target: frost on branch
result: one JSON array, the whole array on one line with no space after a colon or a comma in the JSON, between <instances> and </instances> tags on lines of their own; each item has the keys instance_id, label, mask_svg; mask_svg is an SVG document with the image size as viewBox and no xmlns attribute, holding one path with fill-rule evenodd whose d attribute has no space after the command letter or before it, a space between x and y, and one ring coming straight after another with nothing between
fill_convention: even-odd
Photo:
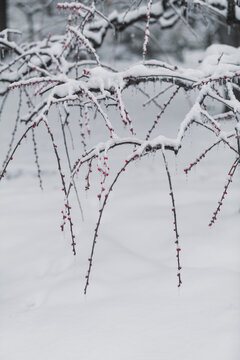
<instances>
[{"instance_id":1,"label":"frost on branch","mask_svg":"<svg viewBox=\"0 0 240 360\"><path fill-rule=\"evenodd\" d=\"M175 199L171 174L168 164L168 151L178 153L183 145L188 129L197 125L212 133L215 139L212 145L206 149L203 144L203 152L185 170L186 174L202 160L218 143L225 143L227 151L233 152L234 160L225 189L210 224L214 223L228 188L239 162L240 151L239 140L239 121L240 103L235 94L240 91L240 49L224 45L213 45L207 49L204 59L197 68L188 68L176 66L157 60L149 60L145 58L148 44L149 26L152 20L162 17L166 14L168 2L164 5L160 2L154 3L150 0L147 6L142 6L135 10L129 10L125 15L116 13L105 16L94 6L88 7L80 3L59 3L57 8L72 12L71 20L63 36L53 35L39 42L19 46L7 39L7 31L1 33L0 44L12 49L14 54L2 63L0 69L1 94L3 98L0 113L3 112L7 97L19 98L15 126L0 174L0 181L5 178L9 167L24 138L31 136L40 186L42 187L41 171L39 162L37 142L35 135L39 127L43 126L50 141L55 158L63 195L63 202L61 231L68 227L72 249L75 256L79 240L76 237L72 214L72 195L76 198L83 217L80 199L79 179L85 179L85 190L90 190L92 173L98 174L99 186L96 195L99 201L99 211L94 233L86 279L85 294L89 285L97 240L103 214L111 193L119 179L127 170L130 165L145 156L161 152L168 180L173 218L174 241L176 246L178 287L182 284L180 258L180 243ZM96 49L102 42L108 28L117 24L124 27L143 17L146 23L145 36L143 40L143 61L126 66L124 70L115 69L101 61ZM159 122L181 91L193 93L195 100L176 132L173 138L167 137L160 131ZM129 89L135 89L147 97L143 107L147 112L146 105L158 106L158 114L153 118L147 117L144 134L140 134L136 131L138 120L129 110L126 99ZM122 158L115 175L111 170L110 163L112 150L124 149L129 153ZM102 130L102 141L89 146L89 135L95 132L93 120L96 116ZM209 105L209 100L227 108L228 112L216 113ZM54 131L59 124L61 129L63 146L57 144ZM222 125L223 121L228 121L233 129L224 132ZM168 99L160 105L156 102L164 93L168 94ZM59 123L50 120L49 112L54 114ZM150 87L153 82L155 93L150 95ZM87 59L83 59L78 55L83 52L87 55ZM76 137L76 124L79 132ZM21 134L16 132L21 127ZM62 159L63 152L66 160ZM194 1L194 5L201 3ZM215 7L213 1L210 6ZM109 109L114 109L114 114Z\"/></svg>"}]
</instances>

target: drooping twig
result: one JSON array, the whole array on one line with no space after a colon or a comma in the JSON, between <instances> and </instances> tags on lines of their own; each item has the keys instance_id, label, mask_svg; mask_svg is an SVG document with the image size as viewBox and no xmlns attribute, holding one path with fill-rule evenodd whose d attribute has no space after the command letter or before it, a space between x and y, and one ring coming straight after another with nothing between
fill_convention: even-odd
<instances>
[{"instance_id":1,"label":"drooping twig","mask_svg":"<svg viewBox=\"0 0 240 360\"><path fill-rule=\"evenodd\" d=\"M71 216L71 207L69 203L69 199L67 193L67 189L65 179L65 175L62 170L61 161L57 148L58 148L55 142L53 134L48 124L44 121L44 123L47 129L48 133L50 137L54 152L58 167L58 171L61 179L62 185L62 191L64 192L65 198L65 207L63 211L62 210L63 220L63 225L62 223L61 228L62 232L64 230L65 220L67 220L69 225L71 237L72 242L71 242L73 254L76 255L76 247L75 236L73 230L73 224Z\"/></svg>"},{"instance_id":2,"label":"drooping twig","mask_svg":"<svg viewBox=\"0 0 240 360\"><path fill-rule=\"evenodd\" d=\"M175 201L172 183L170 172L168 166L168 165L165 154L164 155L164 151L162 148L162 154L166 171L167 175L170 193L169 194L171 198L172 206L172 211L174 220L173 223L173 230L175 233L176 256L177 260L177 267L178 271L177 275L178 279L178 287L180 287L182 283L181 277L181 273L180 254L181 249L179 243L179 236L177 219L177 215Z\"/></svg>"},{"instance_id":3,"label":"drooping twig","mask_svg":"<svg viewBox=\"0 0 240 360\"><path fill-rule=\"evenodd\" d=\"M94 234L91 251L89 259L88 258L89 264L87 274L85 277L86 281L84 289L84 294L88 293L87 292L87 289L89 285L90 277L93 264L93 259L95 248L97 241L99 229L101 222L102 216L110 194L120 175L125 172L126 168L134 159L133 157L130 161L126 161L125 164L118 172L105 195L102 206L99 210L99 214L98 218L94 232Z\"/></svg>"},{"instance_id":4,"label":"drooping twig","mask_svg":"<svg viewBox=\"0 0 240 360\"><path fill-rule=\"evenodd\" d=\"M177 94L180 88L181 87L177 87L177 88L170 97L166 104L165 102L161 111L157 116L156 120L154 120L154 122L152 126L148 131L146 136L146 140L148 140L150 137L152 132L156 127L158 124L161 117L164 113L166 109Z\"/></svg>"},{"instance_id":5,"label":"drooping twig","mask_svg":"<svg viewBox=\"0 0 240 360\"><path fill-rule=\"evenodd\" d=\"M43 185L42 181L41 172L39 161L39 158L37 148L37 143L35 137L35 130L36 129L32 128L32 137L33 145L34 149L35 161L37 168L37 173L39 181L39 185L41 189L42 191L43 189Z\"/></svg>"},{"instance_id":6,"label":"drooping twig","mask_svg":"<svg viewBox=\"0 0 240 360\"><path fill-rule=\"evenodd\" d=\"M68 149L68 146L65 131L65 129L66 119L64 123L61 112L59 110L59 116L61 124L62 133L64 142L64 146L67 159L70 173L72 168L69 152ZM76 184L74 178L72 181L77 200L81 215L82 219L83 222L84 220L83 210L82 208L80 198L77 189ZM68 114L66 114L66 117L68 117Z\"/></svg>"},{"instance_id":7,"label":"drooping twig","mask_svg":"<svg viewBox=\"0 0 240 360\"><path fill-rule=\"evenodd\" d=\"M206 154L211 151L211 150L222 142L223 142L223 139L221 139L219 140L203 151L195 160L196 161L193 161L186 169L185 167L184 171L187 175L189 171L190 172L192 168L198 164L204 157L205 159ZM232 137L235 135L232 135L228 137Z\"/></svg>"},{"instance_id":8,"label":"drooping twig","mask_svg":"<svg viewBox=\"0 0 240 360\"><path fill-rule=\"evenodd\" d=\"M227 191L228 189L230 184L232 183L232 179L236 170L240 160L239 157L238 157L234 162L230 169L228 173L228 179L226 185L224 186L224 190L222 195L218 203L217 209L213 212L213 216L212 216L211 220L208 225L211 226L214 224L217 219L217 216L220 211L223 204L223 199L224 201L226 194L227 196Z\"/></svg>"},{"instance_id":9,"label":"drooping twig","mask_svg":"<svg viewBox=\"0 0 240 360\"><path fill-rule=\"evenodd\" d=\"M10 153L11 153L17 130L20 118L20 112L22 104L22 91L20 88L20 91L18 103L17 112L15 121L15 125L12 134L8 149L5 159L2 165L2 168L4 168L9 159Z\"/></svg>"},{"instance_id":10,"label":"drooping twig","mask_svg":"<svg viewBox=\"0 0 240 360\"><path fill-rule=\"evenodd\" d=\"M0 106L0 122L2 118L2 113L8 97L9 93L7 91L3 97L3 99Z\"/></svg>"},{"instance_id":11,"label":"drooping twig","mask_svg":"<svg viewBox=\"0 0 240 360\"><path fill-rule=\"evenodd\" d=\"M23 139L28 137L27 136L28 132L33 128L36 127L36 123L34 123L28 127L22 135L16 144L8 158L8 159L5 163L3 168L0 174L0 180L2 180L6 174L9 163L13 160L13 157L15 153L18 149L21 144ZM39 124L42 120L38 122L38 126Z\"/></svg>"}]
</instances>

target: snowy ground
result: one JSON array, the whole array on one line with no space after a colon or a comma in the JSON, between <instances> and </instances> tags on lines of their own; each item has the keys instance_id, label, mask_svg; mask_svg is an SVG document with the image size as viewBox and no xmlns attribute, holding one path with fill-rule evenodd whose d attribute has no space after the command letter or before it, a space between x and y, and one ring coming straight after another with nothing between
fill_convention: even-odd
<instances>
[{"instance_id":1,"label":"snowy ground","mask_svg":"<svg viewBox=\"0 0 240 360\"><path fill-rule=\"evenodd\" d=\"M199 154L211 140L203 130L198 137L195 128L176 160L172 154L167 155L170 162L176 196L182 252L183 282L181 289L177 289L176 263L170 201L167 180L160 154L132 165L120 180L107 206L99 236L91 282L87 296L83 296L83 290L93 232L98 213L96 190L81 194L85 217L84 224L79 220L78 237L78 255L73 257L67 233L64 237L59 229L62 204L62 194L50 145L40 142L39 153L43 171L44 193L38 188L30 145L23 146L9 171L9 179L0 184L0 211L0 360L211 360L240 360L240 262L239 258L240 244L240 211L239 170L236 174L219 219L213 228L209 229L207 225L221 195L227 174L233 159L232 154L222 146L215 150L186 178L183 168ZM162 122L162 132L175 135L179 122L186 111L183 95L179 95L179 99L167 113ZM135 121L152 123L149 113L147 118L139 109ZM1 152L6 144L7 138L3 130L1 134ZM129 93L131 111L136 106ZM119 156L113 155L116 162Z\"/></svg>"}]
</instances>

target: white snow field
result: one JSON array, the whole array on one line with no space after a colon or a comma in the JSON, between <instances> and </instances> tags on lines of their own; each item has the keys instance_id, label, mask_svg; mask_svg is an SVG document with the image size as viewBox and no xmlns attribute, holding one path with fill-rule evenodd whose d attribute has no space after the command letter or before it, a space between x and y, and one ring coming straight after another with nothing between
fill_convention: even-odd
<instances>
[{"instance_id":1,"label":"white snow field","mask_svg":"<svg viewBox=\"0 0 240 360\"><path fill-rule=\"evenodd\" d=\"M45 130L39 128L39 155L43 176L44 191L39 190L31 143L28 139L21 147L9 169L8 176L0 185L0 360L240 360L240 214L239 169L235 174L217 222L209 229L208 223L223 191L228 171L234 160L234 156L223 144L216 148L191 171L186 179L183 169L215 140L203 129L193 127L186 136L184 144L177 157L171 153L166 153L171 171L176 200L181 246L182 288L177 287L176 255L171 208L167 179L160 152L145 158L130 165L115 187L104 213L94 259L94 263L87 295L83 292L94 229L98 215L98 198L99 179L94 174L92 187L87 194L80 190L85 219L83 223L76 205L74 223L77 228L77 257L72 255L68 232L63 235L60 230L63 196L51 146ZM182 92L163 117L158 131L168 136L175 136L179 124L187 110L187 102ZM130 113L139 131L150 127L154 119L149 107L144 113L139 104L144 101L142 94L136 104L134 91L126 94ZM8 140L6 129L14 127L12 110L9 105L1 124L1 154L6 152ZM111 170L114 175L131 148L112 150ZM95 129L95 139L100 137L100 119L96 118L91 125ZM57 118L53 113L49 120L52 127ZM61 143L60 135L56 134L56 142Z\"/></svg>"}]
</instances>

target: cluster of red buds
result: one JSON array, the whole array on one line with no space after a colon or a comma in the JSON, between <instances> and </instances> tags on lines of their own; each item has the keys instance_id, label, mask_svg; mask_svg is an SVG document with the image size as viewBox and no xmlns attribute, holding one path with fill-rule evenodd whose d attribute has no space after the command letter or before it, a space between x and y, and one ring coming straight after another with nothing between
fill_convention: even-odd
<instances>
[{"instance_id":1,"label":"cluster of red buds","mask_svg":"<svg viewBox=\"0 0 240 360\"><path fill-rule=\"evenodd\" d=\"M103 187L101 187L101 191L100 192L97 196L99 200L100 201L102 197L104 192L105 192L105 188ZM106 193L105 198L107 198L107 194Z\"/></svg>"},{"instance_id":2,"label":"cluster of red buds","mask_svg":"<svg viewBox=\"0 0 240 360\"><path fill-rule=\"evenodd\" d=\"M72 172L74 172L76 169L76 172L79 172L79 168L76 168L80 166L81 166L83 162L82 161L79 157L75 162L73 166Z\"/></svg>"},{"instance_id":3,"label":"cluster of red buds","mask_svg":"<svg viewBox=\"0 0 240 360\"><path fill-rule=\"evenodd\" d=\"M61 213L63 218L63 222L60 227L62 231L64 231L64 227L66 224L66 220L71 221L71 219L72 218L68 217L67 212L71 210L71 207L67 204L65 204L65 210L62 210Z\"/></svg>"},{"instance_id":4,"label":"cluster of red buds","mask_svg":"<svg viewBox=\"0 0 240 360\"><path fill-rule=\"evenodd\" d=\"M89 76L90 75L90 71L85 69L83 69L83 75L85 76Z\"/></svg>"},{"instance_id":5,"label":"cluster of red buds","mask_svg":"<svg viewBox=\"0 0 240 360\"><path fill-rule=\"evenodd\" d=\"M194 162L190 163L190 164L186 169L185 167L184 171L187 175L190 170L195 166L204 158L205 158L206 154L213 149L216 145L220 144L223 140L220 140L216 142L208 148L204 150L202 154L198 157L196 159ZM228 141L225 140L225 142L229 147L231 150L236 151L231 145ZM235 136L236 139L239 137ZM230 114L229 116L231 117ZM233 136L232 134L231 136Z\"/></svg>"},{"instance_id":6,"label":"cluster of red buds","mask_svg":"<svg viewBox=\"0 0 240 360\"><path fill-rule=\"evenodd\" d=\"M85 178L86 184L85 189L86 191L90 189L90 175L92 172L92 161L89 161L88 164L88 170L87 174Z\"/></svg>"},{"instance_id":7,"label":"cluster of red buds","mask_svg":"<svg viewBox=\"0 0 240 360\"><path fill-rule=\"evenodd\" d=\"M102 186L103 186L105 182L107 177L109 176L109 172L110 168L108 166L108 158L109 157L105 156L103 158L97 155L96 157L98 158L98 169L97 167L98 172L102 175L100 183L101 187L101 188L105 190ZM99 201L101 198L101 194L99 194L98 194ZM103 164L102 162L103 159ZM100 195L100 199L99 196L99 195Z\"/></svg>"},{"instance_id":8,"label":"cluster of red buds","mask_svg":"<svg viewBox=\"0 0 240 360\"><path fill-rule=\"evenodd\" d=\"M58 99L54 97L55 98L51 98L54 100L50 100L50 104L53 105L54 103L57 107L60 104L65 104L73 106L74 103L78 103L78 99L76 95L72 95L74 96L72 98L68 96L69 97L63 98Z\"/></svg>"},{"instance_id":9,"label":"cluster of red buds","mask_svg":"<svg viewBox=\"0 0 240 360\"><path fill-rule=\"evenodd\" d=\"M187 175L190 170L191 172L192 167L193 167L199 163L204 157L205 159L205 156L209 150L210 149L205 149L207 150L203 150L205 151L197 158L196 159L194 162L189 165L189 167L184 169L184 171Z\"/></svg>"},{"instance_id":10,"label":"cluster of red buds","mask_svg":"<svg viewBox=\"0 0 240 360\"><path fill-rule=\"evenodd\" d=\"M78 4L71 2L69 4L65 3L61 4L57 4L57 9L62 10L68 10L72 11L72 17L69 17L68 19L68 23L72 23L73 19L73 17L77 18L78 17L83 17L83 21L81 25L82 30L87 22L88 23L90 18L93 16L94 16L95 8L93 5L91 9L83 4L78 3Z\"/></svg>"},{"instance_id":11,"label":"cluster of red buds","mask_svg":"<svg viewBox=\"0 0 240 360\"><path fill-rule=\"evenodd\" d=\"M69 27L68 30L71 34L75 36L75 37L79 42L81 44L85 47L90 54L93 54L98 64L99 64L99 58L97 54L95 49L92 46L88 39L81 33L76 30L72 27Z\"/></svg>"},{"instance_id":12,"label":"cluster of red buds","mask_svg":"<svg viewBox=\"0 0 240 360\"><path fill-rule=\"evenodd\" d=\"M218 92L218 88L217 90L215 86L214 89L216 93L220 98L221 96L221 95L219 91Z\"/></svg>"},{"instance_id":13,"label":"cluster of red buds","mask_svg":"<svg viewBox=\"0 0 240 360\"><path fill-rule=\"evenodd\" d=\"M64 44L65 49L66 49L70 48L71 44L71 41L67 41L68 39L65 40L65 46Z\"/></svg>"},{"instance_id":14,"label":"cluster of red buds","mask_svg":"<svg viewBox=\"0 0 240 360\"><path fill-rule=\"evenodd\" d=\"M227 113L224 113L218 116L217 117L218 120L226 120L230 119L235 118L235 114L231 112Z\"/></svg>"},{"instance_id":15,"label":"cluster of red buds","mask_svg":"<svg viewBox=\"0 0 240 360\"><path fill-rule=\"evenodd\" d=\"M204 116L207 120L208 121L210 122L215 130L217 130L217 132L216 136L218 136L220 134L221 130L219 127L219 126L216 120L210 117L208 114L201 112L202 116L203 114ZM205 104L204 106L206 106Z\"/></svg>"},{"instance_id":16,"label":"cluster of red buds","mask_svg":"<svg viewBox=\"0 0 240 360\"><path fill-rule=\"evenodd\" d=\"M81 142L83 145L84 150L86 153L86 146L87 148L86 139L86 132L89 135L90 135L91 131L89 126L90 118L88 113L88 109L87 106L84 106L84 112L83 117L84 115L84 119L83 122L80 116L79 119L80 132L81 130L80 134L82 139ZM86 127L86 131L85 130Z\"/></svg>"},{"instance_id":17,"label":"cluster of red buds","mask_svg":"<svg viewBox=\"0 0 240 360\"><path fill-rule=\"evenodd\" d=\"M121 98L121 96L120 89L115 89L114 92L116 97L116 101L118 105L118 109L120 112L120 116L125 127L128 124L130 127L130 129L129 129L132 134L132 135L136 135L132 126L132 120L130 119L128 111L126 110Z\"/></svg>"},{"instance_id":18,"label":"cluster of red buds","mask_svg":"<svg viewBox=\"0 0 240 360\"><path fill-rule=\"evenodd\" d=\"M127 165L132 161L140 158L140 155L138 154L136 154L133 158L129 160L125 160L125 164ZM123 168L123 171L125 171L125 168Z\"/></svg>"},{"instance_id":19,"label":"cluster of red buds","mask_svg":"<svg viewBox=\"0 0 240 360\"><path fill-rule=\"evenodd\" d=\"M67 4L66 2L62 4L58 3L57 5L57 9L68 10L68 9L72 11L73 10L79 11L77 10L89 11L89 8L87 7L82 4L78 3L78 5L74 4L75 3L71 3Z\"/></svg>"},{"instance_id":20,"label":"cluster of red buds","mask_svg":"<svg viewBox=\"0 0 240 360\"><path fill-rule=\"evenodd\" d=\"M221 131L221 129L215 124L214 123L214 127L218 132L218 136Z\"/></svg>"},{"instance_id":21,"label":"cluster of red buds","mask_svg":"<svg viewBox=\"0 0 240 360\"><path fill-rule=\"evenodd\" d=\"M44 83L44 85L43 87L47 86L47 84L55 84L59 85L62 83L59 80L49 79L44 78L42 79L35 80L35 79L27 81L27 82L18 83L17 85L10 85L8 88L8 90L12 90L17 88L18 89L22 87L36 86L37 85Z\"/></svg>"},{"instance_id":22,"label":"cluster of red buds","mask_svg":"<svg viewBox=\"0 0 240 360\"><path fill-rule=\"evenodd\" d=\"M90 121L89 112L88 114L88 109L89 108L85 107L84 112L84 122L85 120L84 124L87 130L87 134L90 135L91 131L89 125Z\"/></svg>"},{"instance_id":23,"label":"cluster of red buds","mask_svg":"<svg viewBox=\"0 0 240 360\"><path fill-rule=\"evenodd\" d=\"M34 96L36 96L41 93L46 86L46 84L43 85L43 86L39 88L34 92Z\"/></svg>"},{"instance_id":24,"label":"cluster of red buds","mask_svg":"<svg viewBox=\"0 0 240 360\"><path fill-rule=\"evenodd\" d=\"M201 81L201 82L194 85L193 84L193 88L198 87L198 88L202 85L206 85L212 82L217 82L221 84L228 81L233 81L236 77L240 77L240 73L236 73L232 76L226 76L215 78L211 78L204 80Z\"/></svg>"},{"instance_id":25,"label":"cluster of red buds","mask_svg":"<svg viewBox=\"0 0 240 360\"><path fill-rule=\"evenodd\" d=\"M73 223L71 217L71 206L67 205L69 204L67 202L65 205L65 210L62 210L61 212L63 220L63 223L60 225L61 231L64 231L64 228L66 224L66 222L67 220L70 226L71 236L72 242L71 242L73 253L75 256L76 254L76 244L75 240L76 236L73 233Z\"/></svg>"},{"instance_id":26,"label":"cluster of red buds","mask_svg":"<svg viewBox=\"0 0 240 360\"><path fill-rule=\"evenodd\" d=\"M92 8L88 8L87 13L84 17L83 21L81 25L81 29L83 29L86 24L87 23L88 23L90 19L94 17L95 9L94 5L93 4ZM79 12L78 14L80 15Z\"/></svg>"}]
</instances>

